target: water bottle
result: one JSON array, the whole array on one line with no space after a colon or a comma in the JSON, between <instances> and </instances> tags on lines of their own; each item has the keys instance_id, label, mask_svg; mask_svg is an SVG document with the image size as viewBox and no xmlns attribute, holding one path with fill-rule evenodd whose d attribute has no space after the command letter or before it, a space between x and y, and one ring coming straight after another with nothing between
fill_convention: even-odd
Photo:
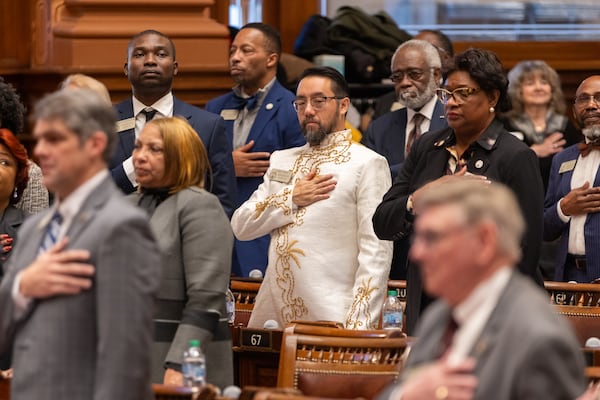
<instances>
[{"instance_id":1,"label":"water bottle","mask_svg":"<svg viewBox=\"0 0 600 400\"><path fill-rule=\"evenodd\" d=\"M396 290L389 290L388 295L384 302L382 309L382 329L395 329L402 330L403 318L403 309L400 300L397 296Z\"/></svg>"},{"instance_id":2,"label":"water bottle","mask_svg":"<svg viewBox=\"0 0 600 400\"><path fill-rule=\"evenodd\" d=\"M228 288L226 294L226 307L227 319L230 324L234 324L235 320L235 297L232 291Z\"/></svg>"},{"instance_id":3,"label":"water bottle","mask_svg":"<svg viewBox=\"0 0 600 400\"><path fill-rule=\"evenodd\" d=\"M190 387L194 389L198 389L206 384L206 375L205 356L200 346L200 340L190 340L188 349L184 353L182 368L183 382L185 386Z\"/></svg>"}]
</instances>

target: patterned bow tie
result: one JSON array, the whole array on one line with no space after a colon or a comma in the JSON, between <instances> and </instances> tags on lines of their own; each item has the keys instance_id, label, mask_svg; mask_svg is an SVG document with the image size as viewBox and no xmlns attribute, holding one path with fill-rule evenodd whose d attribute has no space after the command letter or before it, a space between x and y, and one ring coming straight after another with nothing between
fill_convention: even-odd
<instances>
[{"instance_id":1,"label":"patterned bow tie","mask_svg":"<svg viewBox=\"0 0 600 400\"><path fill-rule=\"evenodd\" d=\"M592 143L579 143L578 146L579 151L580 149L581 157L585 157L593 150L600 150L600 144Z\"/></svg>"},{"instance_id":2,"label":"patterned bow tie","mask_svg":"<svg viewBox=\"0 0 600 400\"><path fill-rule=\"evenodd\" d=\"M258 99L256 95L245 98L237 95L236 94L233 98L235 103L233 108L240 110L244 108L248 109L250 111L254 109L257 105Z\"/></svg>"}]
</instances>

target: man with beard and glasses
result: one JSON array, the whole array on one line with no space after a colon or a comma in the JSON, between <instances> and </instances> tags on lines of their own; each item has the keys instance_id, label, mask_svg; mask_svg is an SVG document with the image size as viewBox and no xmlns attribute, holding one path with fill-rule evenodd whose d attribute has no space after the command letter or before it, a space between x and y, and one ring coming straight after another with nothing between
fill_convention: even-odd
<instances>
[{"instance_id":1,"label":"man with beard and glasses","mask_svg":"<svg viewBox=\"0 0 600 400\"><path fill-rule=\"evenodd\" d=\"M447 127L443 112L443 105L435 94L441 78L441 62L438 52L435 47L426 41L418 40L411 40L400 45L393 56L391 65L392 73L391 78L395 85L395 90L398 101L407 107L386 114L373 121L366 131L362 141L366 146L384 156L390 165L392 180L396 177L414 141L422 134L428 131L436 131Z\"/></svg>"},{"instance_id":2,"label":"man with beard and glasses","mask_svg":"<svg viewBox=\"0 0 600 400\"><path fill-rule=\"evenodd\" d=\"M600 194L600 75L595 75L584 80L577 89L573 110L585 138L585 142L568 147L553 158L545 201L544 220L544 240L552 241L560 238L555 267L555 281L573 281L588 283L600 278Z\"/></svg>"},{"instance_id":3,"label":"man with beard and glasses","mask_svg":"<svg viewBox=\"0 0 600 400\"><path fill-rule=\"evenodd\" d=\"M348 86L342 75L333 68L317 67L305 70L298 85L294 105L307 145L273 152L262 183L247 201L235 211L231 223L235 236L241 240L251 240L262 235L270 234L269 263L249 323L249 327L262 328L267 321L274 320L282 327L291 320L324 320L339 321L348 329L372 329L377 327L386 289L392 253L391 242L379 240L375 235L371 220L378 203L391 184L389 167L384 157L351 140L351 131L344 128L346 113L350 104Z\"/></svg>"},{"instance_id":4,"label":"man with beard and glasses","mask_svg":"<svg viewBox=\"0 0 600 400\"><path fill-rule=\"evenodd\" d=\"M231 143L227 137L223 118L177 99L172 92L173 81L178 72L175 46L172 40L164 34L155 30L145 30L133 36L128 44L126 61L124 65L124 72L131 84L133 96L114 106L118 114L117 128L118 132L118 140L116 148L109 165L113 179L125 194L132 193L137 186L131 157L135 140L147 121L158 118L181 116L195 129L206 148L209 158L211 173L207 173L205 187L218 197L226 213L230 216L233 212L236 188Z\"/></svg>"}]
</instances>

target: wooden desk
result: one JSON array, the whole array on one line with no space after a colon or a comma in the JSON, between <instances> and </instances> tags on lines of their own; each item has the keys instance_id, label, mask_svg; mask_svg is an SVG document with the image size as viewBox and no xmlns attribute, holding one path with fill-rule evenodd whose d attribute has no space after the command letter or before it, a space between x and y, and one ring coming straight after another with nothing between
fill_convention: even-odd
<instances>
[{"instance_id":1,"label":"wooden desk","mask_svg":"<svg viewBox=\"0 0 600 400\"><path fill-rule=\"evenodd\" d=\"M279 356L283 332L281 330L249 329L240 325L232 327L232 337L234 361L234 383L240 387L252 386L271 387L276 387L279 361Z\"/></svg>"}]
</instances>

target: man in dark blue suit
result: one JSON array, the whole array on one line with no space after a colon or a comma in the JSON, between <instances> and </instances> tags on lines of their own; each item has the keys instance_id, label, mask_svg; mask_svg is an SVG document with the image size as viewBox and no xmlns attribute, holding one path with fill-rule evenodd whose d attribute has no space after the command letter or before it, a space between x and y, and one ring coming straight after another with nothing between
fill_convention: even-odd
<instances>
[{"instance_id":1,"label":"man in dark blue suit","mask_svg":"<svg viewBox=\"0 0 600 400\"><path fill-rule=\"evenodd\" d=\"M133 96L117 105L118 119L117 128L119 136L117 145L109 166L114 180L124 193L132 193L137 185L135 179L131 157L135 139L147 121L153 118L179 116L184 117L197 132L207 150L212 171L206 179L206 188L218 197L224 209L230 217L233 212L235 193L235 181L230 142L227 138L222 118L181 101L174 97L171 90L174 77L178 70L174 45L171 39L158 31L148 30L136 34L129 43L127 60L124 66L124 71L132 86Z\"/></svg>"},{"instance_id":2,"label":"man in dark blue suit","mask_svg":"<svg viewBox=\"0 0 600 400\"><path fill-rule=\"evenodd\" d=\"M235 209L244 203L263 181L263 176L269 166L269 158L272 151L300 146L305 143L293 105L294 95L277 81L276 74L281 51L281 40L278 32L270 26L262 23L250 23L241 28L234 39L230 51L229 63L231 76L238 85L229 93L208 102L206 109L211 112L219 114L224 118L228 137L233 148L233 159L237 181L237 197L235 203ZM236 239L233 260L232 273L241 276L247 276L251 270L258 269L264 272L267 265L267 258L270 239L268 235L251 241L242 242Z\"/></svg>"},{"instance_id":3,"label":"man in dark blue suit","mask_svg":"<svg viewBox=\"0 0 600 400\"><path fill-rule=\"evenodd\" d=\"M553 158L545 201L544 222L544 240L554 240L560 238L555 267L555 281L576 281L582 283L587 283L600 278L600 109L600 74L586 79L580 84L577 90L573 109L585 138L585 142L568 147Z\"/></svg>"},{"instance_id":4,"label":"man in dark blue suit","mask_svg":"<svg viewBox=\"0 0 600 400\"><path fill-rule=\"evenodd\" d=\"M437 98L436 93L441 77L441 62L438 52L435 47L426 41L416 40L410 40L399 46L392 59L392 74L391 78L394 83L398 101L407 107L383 115L372 122L369 126L362 140L364 144L385 157L389 163L393 179L396 177L413 142L420 134L445 128L447 125L444 118L443 105Z\"/></svg>"},{"instance_id":5,"label":"man in dark blue suit","mask_svg":"<svg viewBox=\"0 0 600 400\"><path fill-rule=\"evenodd\" d=\"M399 102L403 103L406 107L383 115L371 122L363 137L363 144L384 156L388 161L393 179L395 179L413 142L423 133L430 131L435 131L448 127L444 115L444 107L435 94L441 78L441 62L438 52L435 47L426 41L418 40L409 40L398 47L392 59L392 79L395 84L395 91ZM406 279L406 254L408 250L407 245L400 242L394 242L394 253L390 275L390 279Z\"/></svg>"}]
</instances>

